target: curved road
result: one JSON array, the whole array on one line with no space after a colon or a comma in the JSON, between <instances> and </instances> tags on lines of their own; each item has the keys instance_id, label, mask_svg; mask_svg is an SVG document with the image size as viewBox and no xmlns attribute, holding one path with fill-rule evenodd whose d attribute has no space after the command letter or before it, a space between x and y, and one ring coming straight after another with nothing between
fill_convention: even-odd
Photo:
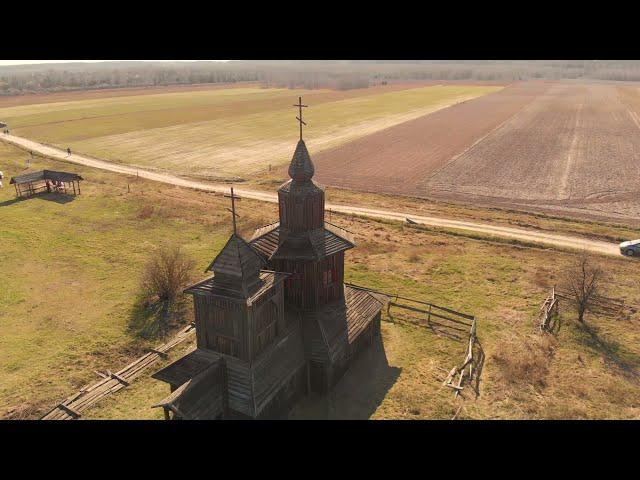
<instances>
[{"instance_id":1,"label":"curved road","mask_svg":"<svg viewBox=\"0 0 640 480\"><path fill-rule=\"evenodd\" d=\"M404 221L408 218L418 224L475 232L500 237L564 248L581 249L601 254L620 256L618 245L606 242L535 230L531 230L436 217L415 215L401 212L346 205L326 204L326 207L336 212L390 220ZM0 134L0 139L13 145L57 159L104 170L130 175L137 175L144 178L164 183L218 193L227 193L230 186L182 178L171 174L155 172L75 154L68 156L65 151L24 138L12 135ZM277 203L277 194L255 190L235 189L235 192L244 197L260 201Z\"/></svg>"}]
</instances>

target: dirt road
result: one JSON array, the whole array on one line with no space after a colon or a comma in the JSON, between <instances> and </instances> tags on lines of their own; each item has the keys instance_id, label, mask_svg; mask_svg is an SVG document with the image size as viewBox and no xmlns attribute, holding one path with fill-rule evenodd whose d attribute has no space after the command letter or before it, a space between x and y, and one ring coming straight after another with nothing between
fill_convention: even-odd
<instances>
[{"instance_id":1,"label":"dirt road","mask_svg":"<svg viewBox=\"0 0 640 480\"><path fill-rule=\"evenodd\" d=\"M618 245L610 243L533 230L523 229L435 217L415 215L409 213L346 205L327 204L326 208L336 212L389 220L406 221L407 218L418 224L449 229L454 229L529 242L564 248L581 249L600 254L620 256ZM173 185L219 193L227 193L230 185L216 184L183 178L171 174L161 173L113 163L77 154L68 155L66 151L13 135L0 134L0 139L10 144L56 159L100 169L144 178ZM274 203L277 202L277 194L273 193L236 188L235 193L250 199Z\"/></svg>"}]
</instances>

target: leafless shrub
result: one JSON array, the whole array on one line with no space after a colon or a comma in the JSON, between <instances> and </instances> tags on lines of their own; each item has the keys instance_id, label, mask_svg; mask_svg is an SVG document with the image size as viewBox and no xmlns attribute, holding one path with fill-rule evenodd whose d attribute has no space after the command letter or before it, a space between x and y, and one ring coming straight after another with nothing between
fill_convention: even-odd
<instances>
[{"instance_id":1,"label":"leafless shrub","mask_svg":"<svg viewBox=\"0 0 640 480\"><path fill-rule=\"evenodd\" d=\"M598 294L600 289L600 285L604 275L604 272L599 265L595 263L587 253L583 252L571 266L566 271L563 278L563 284L570 296L570 300L576 308L578 313L578 320L584 324L584 314L593 307L593 300Z\"/></svg>"},{"instance_id":2,"label":"leafless shrub","mask_svg":"<svg viewBox=\"0 0 640 480\"><path fill-rule=\"evenodd\" d=\"M154 299L161 302L174 303L177 298L190 280L194 266L194 261L185 255L179 247L172 246L170 247L163 247L159 249L147 265L145 269L142 281L142 288L149 299Z\"/></svg>"}]
</instances>

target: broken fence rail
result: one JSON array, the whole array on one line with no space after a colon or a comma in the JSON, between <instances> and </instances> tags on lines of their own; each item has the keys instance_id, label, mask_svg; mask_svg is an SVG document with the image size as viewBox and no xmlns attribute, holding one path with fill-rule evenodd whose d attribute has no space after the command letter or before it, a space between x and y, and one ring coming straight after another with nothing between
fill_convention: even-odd
<instances>
[{"instance_id":1,"label":"broken fence rail","mask_svg":"<svg viewBox=\"0 0 640 480\"><path fill-rule=\"evenodd\" d=\"M41 420L70 420L80 418L83 411L109 395L127 386L143 372L159 360L167 357L169 351L189 338L195 331L195 325L191 323L180 331L168 342L158 347L149 349L149 352L115 373L108 371L104 373L95 371L102 379L81 389L75 394L69 397L56 406L41 418Z\"/></svg>"},{"instance_id":2,"label":"broken fence rail","mask_svg":"<svg viewBox=\"0 0 640 480\"><path fill-rule=\"evenodd\" d=\"M559 312L559 297L554 286L551 291L551 295L547 297L540 308L539 317L539 327L541 331L554 331L556 326L560 327L558 323L553 321L556 319Z\"/></svg>"},{"instance_id":3,"label":"broken fence rail","mask_svg":"<svg viewBox=\"0 0 640 480\"><path fill-rule=\"evenodd\" d=\"M387 312L390 317L391 306L426 315L426 324L410 322L421 326L430 328L437 333L443 333L450 330L469 334L465 357L462 364L453 368L442 385L454 389L454 396L457 398L467 382L472 382L475 373L477 379L481 371L484 358L484 354L477 338L477 320L473 315L467 314L445 307L415 299L385 292L379 291L353 284L347 283L351 287L387 297ZM459 340L463 340L459 335L448 333L447 336ZM448 323L433 321L432 317ZM433 327L442 327L442 331ZM406 305L411 302L416 305Z\"/></svg>"}]
</instances>

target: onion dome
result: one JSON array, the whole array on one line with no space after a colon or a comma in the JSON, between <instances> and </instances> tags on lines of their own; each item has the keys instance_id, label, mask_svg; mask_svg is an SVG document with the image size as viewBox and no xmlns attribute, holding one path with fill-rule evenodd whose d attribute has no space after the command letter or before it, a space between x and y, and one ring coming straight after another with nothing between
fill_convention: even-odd
<instances>
[{"instance_id":1,"label":"onion dome","mask_svg":"<svg viewBox=\"0 0 640 480\"><path fill-rule=\"evenodd\" d=\"M289 176L295 181L301 182L305 182L311 179L314 174L314 166L306 146L302 138L298 143L289 167L288 172Z\"/></svg>"}]
</instances>

